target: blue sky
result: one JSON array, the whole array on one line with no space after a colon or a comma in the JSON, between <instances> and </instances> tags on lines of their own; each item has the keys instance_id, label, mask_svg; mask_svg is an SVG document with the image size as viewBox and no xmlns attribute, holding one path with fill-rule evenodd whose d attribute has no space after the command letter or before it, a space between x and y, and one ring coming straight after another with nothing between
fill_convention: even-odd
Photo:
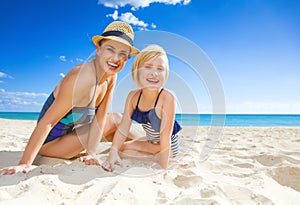
<instances>
[{"instance_id":1,"label":"blue sky","mask_svg":"<svg viewBox=\"0 0 300 205\"><path fill-rule=\"evenodd\" d=\"M193 71L193 67L187 62L183 62L181 56L170 56L171 74L166 87L175 91L178 98L178 112L211 113L218 99L212 97L215 91L209 88L208 84L220 80L222 87L217 87L218 91L224 91L226 113L300 113L300 1L296 0L158 0L139 1L129 0L110 1L106 0L50 0L46 1L32 0L2 0L0 4L0 24L1 28L0 37L1 52L0 71L0 111L39 111L47 96L63 76L75 65L86 61L94 53L94 47L91 41L91 36L101 34L106 25L114 20L122 20L131 24L138 36L143 36L143 32L154 31L162 31L179 36L195 45L207 56L206 61L210 61L218 75L214 75L210 78L206 78ZM123 111L123 102L129 90L134 88L130 75L130 70L133 59L130 59L125 68L120 72L111 111ZM185 54L193 56L194 50L184 50ZM161 39L153 39L153 43L159 43ZM137 45L138 49L142 49L142 44ZM173 45L181 45L178 41ZM148 2L142 4L135 2Z\"/></svg>"}]
</instances>

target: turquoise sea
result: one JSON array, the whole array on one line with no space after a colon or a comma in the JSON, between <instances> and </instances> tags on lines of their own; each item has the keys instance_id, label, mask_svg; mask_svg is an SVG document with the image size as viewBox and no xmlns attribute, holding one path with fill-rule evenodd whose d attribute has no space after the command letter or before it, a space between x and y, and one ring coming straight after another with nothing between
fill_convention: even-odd
<instances>
[{"instance_id":1,"label":"turquoise sea","mask_svg":"<svg viewBox=\"0 0 300 205\"><path fill-rule=\"evenodd\" d=\"M200 114L176 114L176 120L182 125L209 126L213 125L220 126L226 125L224 126L300 126L300 115L296 114L295 115L287 114L289 115L281 114L230 114L222 115ZM0 118L10 119L27 120L37 120L39 113L35 112L0 112Z\"/></svg>"}]
</instances>

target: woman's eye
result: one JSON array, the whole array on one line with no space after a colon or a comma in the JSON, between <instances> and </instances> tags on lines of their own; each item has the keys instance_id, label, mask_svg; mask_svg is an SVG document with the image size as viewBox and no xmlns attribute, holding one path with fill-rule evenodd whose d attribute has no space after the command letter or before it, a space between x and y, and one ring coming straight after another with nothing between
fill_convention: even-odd
<instances>
[{"instance_id":1,"label":"woman's eye","mask_svg":"<svg viewBox=\"0 0 300 205\"><path fill-rule=\"evenodd\" d=\"M113 53L114 52L112 48L107 48L108 51Z\"/></svg>"},{"instance_id":2,"label":"woman's eye","mask_svg":"<svg viewBox=\"0 0 300 205\"><path fill-rule=\"evenodd\" d=\"M126 53L120 53L120 55L123 59L124 58L128 56Z\"/></svg>"}]
</instances>

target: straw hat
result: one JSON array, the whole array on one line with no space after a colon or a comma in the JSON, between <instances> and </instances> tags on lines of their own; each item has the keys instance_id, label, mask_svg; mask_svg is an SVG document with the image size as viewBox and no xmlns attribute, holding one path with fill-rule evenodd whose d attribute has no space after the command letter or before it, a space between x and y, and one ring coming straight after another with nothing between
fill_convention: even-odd
<instances>
[{"instance_id":1,"label":"straw hat","mask_svg":"<svg viewBox=\"0 0 300 205\"><path fill-rule=\"evenodd\" d=\"M107 26L101 36L97 35L92 37L92 40L95 45L98 46L99 41L103 39L108 39L120 42L127 45L131 47L131 51L130 56L131 56L135 55L139 53L139 50L133 46L134 34L134 33L130 25L124 22L118 21L114 21Z\"/></svg>"}]
</instances>

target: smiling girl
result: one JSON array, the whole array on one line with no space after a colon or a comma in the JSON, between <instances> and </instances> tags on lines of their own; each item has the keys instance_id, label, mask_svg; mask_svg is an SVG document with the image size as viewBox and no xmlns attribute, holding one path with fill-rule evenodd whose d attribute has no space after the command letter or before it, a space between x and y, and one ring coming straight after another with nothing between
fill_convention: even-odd
<instances>
[{"instance_id":1,"label":"smiling girl","mask_svg":"<svg viewBox=\"0 0 300 205\"><path fill-rule=\"evenodd\" d=\"M132 75L134 82L141 88L132 91L128 94L122 119L114 136L113 143L107 160L102 164L103 168L110 171L114 171L114 164L122 164L120 157L124 157L145 159L149 156L157 161L161 168L167 168L169 157L175 157L178 153L178 132L182 129L175 119L176 102L176 98L171 91L163 88L163 86L166 82L169 72L169 67L167 55L163 48L157 45L150 45L141 51L135 58L132 68ZM128 136L132 120L136 121L137 123L141 124L146 134L145 140L136 140L124 142L127 136ZM138 151L139 155L135 154L128 154L128 150Z\"/></svg>"}]
</instances>

